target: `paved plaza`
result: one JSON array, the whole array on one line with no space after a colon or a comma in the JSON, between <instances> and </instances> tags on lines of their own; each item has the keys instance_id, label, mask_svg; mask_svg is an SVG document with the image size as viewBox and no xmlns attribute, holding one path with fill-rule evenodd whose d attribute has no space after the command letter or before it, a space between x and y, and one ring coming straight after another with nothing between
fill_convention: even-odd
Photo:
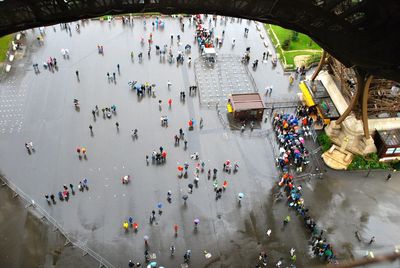
<instances>
[{"instance_id":1,"label":"paved plaza","mask_svg":"<svg viewBox=\"0 0 400 268\"><path fill-rule=\"evenodd\" d=\"M227 19L226 24L219 18L214 26L217 36L225 32L225 42L217 51L222 60L218 75L210 78L207 85L207 69L199 70L195 75L195 68L204 68L199 58L199 49L193 38L195 27L185 19L185 30L181 30L178 19L164 17L165 28L153 28L151 23L156 18L147 18L145 27L142 18L135 18L133 25L124 24L119 20L109 22L89 21L81 25L80 33L74 31L75 23L71 23L72 33L62 30L59 25L45 28L44 45L39 45L36 40L38 29L27 31L27 48L23 58L18 59L12 70L0 83L0 171L11 181L58 222L71 237L100 255L115 267L127 267L128 260L144 263L144 236L148 236L149 253L155 254L157 263L165 267L181 267L185 250L192 250L190 267L254 267L261 251L268 251L268 262L272 267L281 257L285 266L290 266L290 248L296 248L298 268L322 263L310 257L307 240L309 236L300 219L282 203L274 204L272 196L278 175L275 165L276 144L273 135L252 135L248 129L243 134L227 129L219 119L214 105L201 105L224 101L228 93L237 91L259 91L267 101L292 100L298 91L297 85L289 86L289 79L279 64L273 69L270 60L262 63L262 52L274 49L265 47L259 33L267 36L263 28L260 33L253 22ZM394 243L390 236L400 238L398 234L379 231L379 225L386 221L386 229L395 230L399 214L385 197L385 207L372 207L346 205L347 200L360 202L348 188L371 181L358 179L353 183L334 180L344 173L334 173L325 180L315 180L304 182L309 207L326 226L330 240L343 256L361 256L367 246L345 238L351 236L352 230L342 231L352 224L367 237L373 235L377 236L376 247L387 248ZM170 45L174 55L187 44L191 45L192 65L164 62L156 52L154 46ZM67 200L48 205L43 195L60 192L64 184L76 186L84 178L88 179L89 191L77 192ZM228 186L221 199L216 200L212 180L207 180L207 169L218 168L218 182L228 181ZM193 183L196 161L190 158L196 151L205 163L205 173L200 173L198 186L189 194L188 184ZM127 84L132 82L156 84L154 96L146 94L141 99ZM160 145L168 154L164 164L146 163L145 156L159 150ZM256 70L241 65L240 59L247 47L251 47L251 57L260 61ZM239 162L239 172L230 174L222 172L223 161ZM139 226L138 232L124 230L121 225L130 215ZM49 57L57 58L58 71L50 72L42 67ZM174 137L182 127L187 141L187 149L182 143L174 145ZM189 163L188 178L178 178L177 166ZM110 118L103 118L101 108L116 105L116 113ZM152 53L147 54L148 45L140 43L141 38L148 39L151 32L153 37ZM162 207L162 215L157 214L154 224L148 223L152 210L158 211L159 202ZM283 232L282 221L289 212L293 214L290 224ZM34 142L35 152L28 154L24 146L27 141ZM86 158L78 158L76 147L87 148ZM385 219L364 215L386 210ZM190 96L188 92L190 86L196 85L196 78L199 88L197 94ZM360 195L374 195L372 186L367 189L360 188ZM160 125L160 116L168 116L168 128ZM60 49L68 49L71 56L67 60L61 56ZM272 84L274 89L270 97L265 97L265 88ZM121 183L121 176L130 175L131 181L125 185ZM93 117L92 111L97 104L100 109L99 116ZM32 67L34 63L39 63L40 73L36 75ZM261 126L263 133L268 133L270 126L269 122ZM359 219L350 219L352 214L362 217L362 225L356 225ZM189 119L195 120L194 130L187 129ZM236 198L241 191L245 196L240 206ZM216 87L217 81L236 79L241 78ZM107 72L116 74L115 82L107 79ZM170 245L176 246L175 256L170 257ZM75 110L73 99L79 99L80 109ZM381 184L380 196L384 196L387 185ZM104 55L98 54L97 45L104 46ZM180 91L186 91L185 102L180 99ZM137 139L130 134L133 129L139 130ZM166 202L169 189L172 193L172 202ZM248 38L243 37L245 27L250 28ZM178 235L174 236L174 223L179 225ZM199 219L200 223L196 231L193 220ZM199 127L200 118L204 119L204 128ZM140 52L144 54L142 62L137 59ZM265 234L268 229L273 230L270 238ZM235 47L230 46L232 38L236 39ZM206 258L204 251L211 253L212 258ZM348 245L349 251L341 250L344 244ZM182 39L179 45L176 39L178 33ZM182 198L186 194L188 198L186 205ZM93 136L90 132L89 125L93 125ZM168 106L168 99L172 99L172 106ZM74 73L79 70L79 81ZM393 199L397 190L392 190Z\"/></svg>"},{"instance_id":2,"label":"paved plaza","mask_svg":"<svg viewBox=\"0 0 400 268\"><path fill-rule=\"evenodd\" d=\"M218 55L217 62L211 67L204 59L204 57L199 57L195 63L195 68L196 84L198 85L200 102L202 104L208 104L227 103L228 95L234 93L249 93L254 92L257 90L256 86L248 69L247 65L241 64L241 57L238 55L226 54Z\"/></svg>"}]
</instances>

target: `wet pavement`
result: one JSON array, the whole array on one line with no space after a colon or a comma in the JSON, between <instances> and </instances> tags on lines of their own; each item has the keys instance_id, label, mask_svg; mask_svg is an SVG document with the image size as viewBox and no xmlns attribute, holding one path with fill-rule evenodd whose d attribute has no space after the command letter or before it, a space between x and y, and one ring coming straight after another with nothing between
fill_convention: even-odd
<instances>
[{"instance_id":1,"label":"wet pavement","mask_svg":"<svg viewBox=\"0 0 400 268\"><path fill-rule=\"evenodd\" d=\"M1 113L0 170L59 223L69 235L105 258L115 267L126 267L129 259L144 262L144 235L149 236L149 251L156 254L158 264L167 267L179 267L183 262L183 254L188 249L192 250L191 267L248 267L256 264L259 251L268 251L270 264L276 263L281 256L289 264L289 249L296 248L298 268L320 263L309 258L307 244L308 234L295 216L285 231L281 230L283 218L289 213L284 203L273 204L272 192L277 180L277 172L274 165L274 140L271 135L258 135L247 130L243 135L224 126L218 117L214 106L200 105L199 95L189 96L188 87L195 84L194 66L161 63L153 45L150 59L147 55L147 45L141 46L139 39L153 33L154 45L170 44L170 35L174 33L173 54L177 52L176 35L181 35L183 45L192 44L192 61L199 57L197 44L193 42L194 27L185 22L185 32L180 31L178 19L165 18L165 29L153 29L148 18L146 31L142 19L134 19L134 26L122 25L121 21L106 22L90 21L81 27L81 32L77 34L72 23L72 35L60 30L60 26L47 27L43 47L34 40L39 31L27 31L27 49L24 58L17 61L10 74L0 84ZM306 200L331 235L330 239L335 246L344 244L349 234L343 231L354 219L355 203L365 201L353 197L354 192L342 193L350 190L342 173L328 173L326 180L307 182L310 192L304 194ZM225 30L225 42L217 53L242 55L248 45L260 61L265 48L253 22L231 22L216 23L217 34ZM271 100L282 101L296 98L297 86L289 87L289 82L280 65L273 69L270 61L250 71L261 93L267 85L274 85ZM379 209L380 213L385 211L386 218L368 206L362 206L359 229L367 238L372 232L377 238L376 246L390 244L390 236L381 239L375 228L385 219L394 231L397 214L392 219L393 208L388 197L388 203ZM228 188L217 202L211 181L205 173L200 174L199 188L194 188L193 194L188 194L188 184L193 182L194 162L189 156L197 151L205 164L205 169L219 168L218 182L228 181ZM78 192L67 201L57 201L56 205L48 205L43 194L61 191L62 185L71 183L76 186L84 177L89 179L89 191ZM140 100L127 84L134 80L156 84L155 97L147 95ZM146 166L145 156L161 146L168 154L166 164ZM118 112L110 119L104 119L101 114L95 121L91 113L95 106L108 107L115 104ZM226 159L239 162L240 170L235 174L221 173L222 165ZM125 232L121 225L131 215L139 225L139 232ZM51 56L57 58L59 69L53 73L43 69L41 64ZM183 127L189 148L174 145L174 135L178 134L178 129ZM150 226L149 217L160 201L163 205L163 214ZM177 165L189 162L189 178L177 177ZM79 159L75 149L79 146L87 148L87 159ZM33 141L36 151L29 155L24 147L25 141ZM70 50L70 60L63 59L60 52L63 47ZM116 83L107 82L106 72L116 73ZM160 116L169 116L168 128L160 126ZM187 130L187 122L192 118L197 122L193 131ZM121 185L121 176L131 175L131 183ZM176 257L170 257L169 248L173 243L176 248ZM372 195L376 186L371 183L364 190ZM38 62L41 73L35 74L31 64ZM239 207L237 196L240 191L246 195ZM74 110L73 98L79 99L80 111ZM186 102L180 102L179 93L186 90ZM200 219L198 231L194 230L193 221L196 217ZM131 130L138 128L138 139L131 138ZM174 236L173 224L180 225L178 237ZM250 28L249 38L243 38L244 27ZM97 45L104 46L104 56L97 53ZM166 201L168 190L172 190L172 203ZM201 130L197 124L202 116L205 126ZM138 52L143 52L143 62L139 63L137 58ZM190 197L185 206L182 197L186 193ZM204 258L204 250L212 254L211 259ZM236 38L236 46L232 49L229 41ZM268 228L273 231L270 238L265 233ZM351 251L356 248L354 240L350 242ZM166 88L168 79L172 82L171 89ZM167 101L172 98L172 108L168 108ZM75 70L79 70L79 83L75 76ZM263 124L262 129L269 130L269 124ZM89 125L93 125L93 136L89 130ZM134 62L130 56L132 50L135 56ZM9 258L17 260L19 253ZM157 105L162 99L161 112ZM337 216L338 208L343 215ZM119 131L114 125L119 122ZM387 195L382 189L379 194Z\"/></svg>"},{"instance_id":2,"label":"wet pavement","mask_svg":"<svg viewBox=\"0 0 400 268\"><path fill-rule=\"evenodd\" d=\"M64 236L43 220L39 219L37 213L33 210L25 207L26 203L18 197L7 187L0 187L0 266L5 267L70 267L74 265L81 267L94 267L99 264L95 260L88 256L84 256L81 250L71 246L64 246L66 241Z\"/></svg>"}]
</instances>

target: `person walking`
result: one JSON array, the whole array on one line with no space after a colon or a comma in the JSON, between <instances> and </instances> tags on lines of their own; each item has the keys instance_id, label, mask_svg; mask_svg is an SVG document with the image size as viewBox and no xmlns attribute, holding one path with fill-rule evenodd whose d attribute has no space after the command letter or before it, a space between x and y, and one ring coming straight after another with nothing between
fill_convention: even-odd
<instances>
[{"instance_id":1,"label":"person walking","mask_svg":"<svg viewBox=\"0 0 400 268\"><path fill-rule=\"evenodd\" d=\"M369 242L369 246L370 245L374 242L375 242L375 236L372 236Z\"/></svg>"},{"instance_id":2,"label":"person walking","mask_svg":"<svg viewBox=\"0 0 400 268\"><path fill-rule=\"evenodd\" d=\"M174 256L175 248L174 244L173 246L172 244L170 247L171 256Z\"/></svg>"},{"instance_id":3,"label":"person walking","mask_svg":"<svg viewBox=\"0 0 400 268\"><path fill-rule=\"evenodd\" d=\"M285 226L289 223L291 219L289 215L288 216L287 215L283 221L283 225Z\"/></svg>"},{"instance_id":4,"label":"person walking","mask_svg":"<svg viewBox=\"0 0 400 268\"><path fill-rule=\"evenodd\" d=\"M193 193L193 184L190 183L189 185L188 183L189 193Z\"/></svg>"},{"instance_id":5,"label":"person walking","mask_svg":"<svg viewBox=\"0 0 400 268\"><path fill-rule=\"evenodd\" d=\"M292 73L289 77L289 81L290 85L293 85L294 79L294 77Z\"/></svg>"},{"instance_id":6,"label":"person walking","mask_svg":"<svg viewBox=\"0 0 400 268\"><path fill-rule=\"evenodd\" d=\"M75 73L78 80L79 82L79 71L77 70L76 69Z\"/></svg>"},{"instance_id":7,"label":"person walking","mask_svg":"<svg viewBox=\"0 0 400 268\"><path fill-rule=\"evenodd\" d=\"M117 66L118 73L120 73L120 65L118 63Z\"/></svg>"},{"instance_id":8,"label":"person walking","mask_svg":"<svg viewBox=\"0 0 400 268\"><path fill-rule=\"evenodd\" d=\"M184 256L184 262L187 263L190 261L191 254L191 250L187 250Z\"/></svg>"},{"instance_id":9,"label":"person walking","mask_svg":"<svg viewBox=\"0 0 400 268\"><path fill-rule=\"evenodd\" d=\"M176 237L178 235L178 231L179 227L177 224L174 224L174 233Z\"/></svg>"},{"instance_id":10,"label":"person walking","mask_svg":"<svg viewBox=\"0 0 400 268\"><path fill-rule=\"evenodd\" d=\"M391 173L390 172L387 176L386 181L390 181L392 177Z\"/></svg>"},{"instance_id":11,"label":"person walking","mask_svg":"<svg viewBox=\"0 0 400 268\"><path fill-rule=\"evenodd\" d=\"M93 129L92 125L89 125L89 128L92 135L93 133Z\"/></svg>"},{"instance_id":12,"label":"person walking","mask_svg":"<svg viewBox=\"0 0 400 268\"><path fill-rule=\"evenodd\" d=\"M117 130L119 130L119 123L117 122L115 123Z\"/></svg>"},{"instance_id":13,"label":"person walking","mask_svg":"<svg viewBox=\"0 0 400 268\"><path fill-rule=\"evenodd\" d=\"M50 204L49 195L47 194L45 194L45 198L48 204Z\"/></svg>"}]
</instances>

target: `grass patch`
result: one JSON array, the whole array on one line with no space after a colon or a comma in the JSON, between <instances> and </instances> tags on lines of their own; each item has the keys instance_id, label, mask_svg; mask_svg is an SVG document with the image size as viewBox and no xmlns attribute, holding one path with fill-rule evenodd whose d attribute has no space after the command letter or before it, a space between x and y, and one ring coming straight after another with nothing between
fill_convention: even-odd
<instances>
[{"instance_id":1,"label":"grass patch","mask_svg":"<svg viewBox=\"0 0 400 268\"><path fill-rule=\"evenodd\" d=\"M307 67L308 66L313 63L319 62L320 58L322 54L322 49L309 37L307 35L283 28L275 25L265 24L264 26L281 60L286 70L290 70L295 68L294 61L294 57L302 55L311 55L310 59L307 63Z\"/></svg>"},{"instance_id":2,"label":"grass patch","mask_svg":"<svg viewBox=\"0 0 400 268\"><path fill-rule=\"evenodd\" d=\"M324 152L328 151L331 147L332 146L332 142L328 135L324 132L321 132L317 137L318 144L322 147L322 151Z\"/></svg>"},{"instance_id":3,"label":"grass patch","mask_svg":"<svg viewBox=\"0 0 400 268\"><path fill-rule=\"evenodd\" d=\"M6 60L6 54L8 50L10 44L13 39L13 34L9 34L9 35L4 36L0 38L0 62L2 62Z\"/></svg>"},{"instance_id":4,"label":"grass patch","mask_svg":"<svg viewBox=\"0 0 400 268\"><path fill-rule=\"evenodd\" d=\"M393 166L389 163L379 162L379 158L377 154L376 153L372 153L365 156L356 155L348 167L348 170L358 170L379 169L389 169Z\"/></svg>"},{"instance_id":5,"label":"grass patch","mask_svg":"<svg viewBox=\"0 0 400 268\"><path fill-rule=\"evenodd\" d=\"M290 44L287 50L287 51L294 50L304 50L308 49L317 50L321 50L321 48L308 36L304 34L300 33L298 33L297 38L296 40L292 40L293 35L294 31L287 29L274 25L270 25L271 29L273 30L279 41L281 45L286 41L284 40L290 40Z\"/></svg>"},{"instance_id":6,"label":"grass patch","mask_svg":"<svg viewBox=\"0 0 400 268\"><path fill-rule=\"evenodd\" d=\"M310 61L307 62L308 65L313 64L311 63L319 62L322 52L316 52L298 51L283 51L283 56L285 57L287 66L288 65L293 65L294 67L294 59L296 56L305 55L310 55L313 57L310 57Z\"/></svg>"}]
</instances>

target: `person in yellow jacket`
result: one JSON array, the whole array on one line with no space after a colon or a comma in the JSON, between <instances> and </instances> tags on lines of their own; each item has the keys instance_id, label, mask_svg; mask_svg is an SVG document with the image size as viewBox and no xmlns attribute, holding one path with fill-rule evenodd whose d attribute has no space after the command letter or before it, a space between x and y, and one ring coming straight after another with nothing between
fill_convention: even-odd
<instances>
[{"instance_id":1,"label":"person in yellow jacket","mask_svg":"<svg viewBox=\"0 0 400 268\"><path fill-rule=\"evenodd\" d=\"M127 221L126 220L123 224L123 229L124 227L125 231L127 231L129 227L129 225Z\"/></svg>"}]
</instances>

